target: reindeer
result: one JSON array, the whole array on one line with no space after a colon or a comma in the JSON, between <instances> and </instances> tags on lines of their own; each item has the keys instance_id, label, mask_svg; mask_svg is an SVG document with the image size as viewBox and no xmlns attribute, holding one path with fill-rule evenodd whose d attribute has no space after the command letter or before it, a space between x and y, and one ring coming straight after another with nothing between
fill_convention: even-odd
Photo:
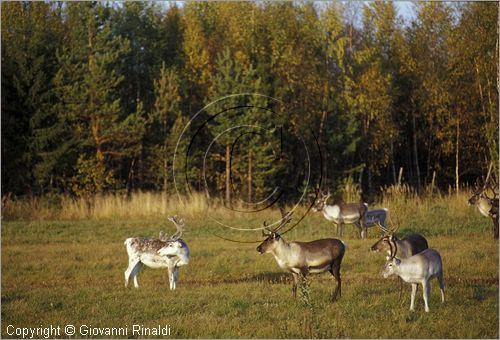
<instances>
[{"instance_id":1,"label":"reindeer","mask_svg":"<svg viewBox=\"0 0 500 340\"><path fill-rule=\"evenodd\" d=\"M292 212L285 213L281 208L282 218L276 228L270 228L264 221L262 229L262 234L267 237L256 249L260 254L270 253L274 256L280 268L284 269L292 273L293 279L292 293L295 298L298 283L309 274L322 273L328 271L333 275L337 282L337 287L331 298L332 302L336 301L337 297L341 297L341 281L340 268L346 247L342 241L334 238L322 239L309 242L286 242L280 235L278 231L291 220Z\"/></svg>"},{"instance_id":2,"label":"reindeer","mask_svg":"<svg viewBox=\"0 0 500 340\"><path fill-rule=\"evenodd\" d=\"M327 205L326 203L330 195L329 190L326 195L318 189L317 192L317 198L313 206L312 210L316 212L321 211L326 219L336 224L337 234L338 236L342 236L344 223L349 224L355 224L359 231L360 238L364 239L366 236L367 229L365 220L368 209L368 205L365 203L341 203L333 205Z\"/></svg>"},{"instance_id":3,"label":"reindeer","mask_svg":"<svg viewBox=\"0 0 500 340\"><path fill-rule=\"evenodd\" d=\"M395 229L389 229L379 224L377 224L383 233L382 237L370 248L372 252L387 252L388 256L385 258L388 260L393 258L404 259L408 258L427 249L428 249L428 242L421 234L411 234L399 239L395 234L400 225ZM399 296L401 299L402 291L402 282L400 278L399 283Z\"/></svg>"},{"instance_id":4,"label":"reindeer","mask_svg":"<svg viewBox=\"0 0 500 340\"><path fill-rule=\"evenodd\" d=\"M439 252L433 249L427 249L406 259L400 259L393 257L387 262L382 274L385 279L392 275L397 275L404 281L412 284L412 291L411 296L410 311L414 311L414 305L415 297L419 282L423 287L423 297L425 305L425 312L429 312L429 307L428 303L430 290L430 279L436 277L438 281L441 292L442 303L445 301L444 292L444 285L442 261Z\"/></svg>"},{"instance_id":5,"label":"reindeer","mask_svg":"<svg viewBox=\"0 0 500 340\"><path fill-rule=\"evenodd\" d=\"M368 228L380 225L385 228L387 228L386 222L388 210L387 208L382 208L380 209L369 210L366 212L365 219L365 224L366 228Z\"/></svg>"},{"instance_id":6,"label":"reindeer","mask_svg":"<svg viewBox=\"0 0 500 340\"><path fill-rule=\"evenodd\" d=\"M400 239L394 233L400 228L393 229L389 229L378 223L378 227L382 230L383 234L381 238L370 248L372 252L386 251L388 255L387 259L396 257L400 259L407 258L421 252L426 249L428 249L428 243L424 236L417 234L410 234Z\"/></svg>"},{"instance_id":7,"label":"reindeer","mask_svg":"<svg viewBox=\"0 0 500 340\"><path fill-rule=\"evenodd\" d=\"M138 273L143 265L153 268L168 268L170 287L171 290L175 290L180 266L187 265L189 261L189 249L185 241L181 239L184 229L184 220L176 216L170 216L168 219L175 224L177 231L169 237L166 237L163 232L160 232L159 239L138 237L127 238L124 243L129 257L129 264L125 273L125 287L128 286L129 279L133 278L135 288L139 287L137 280Z\"/></svg>"},{"instance_id":8,"label":"reindeer","mask_svg":"<svg viewBox=\"0 0 500 340\"><path fill-rule=\"evenodd\" d=\"M497 239L499 238L499 201L498 196L497 185L493 184L489 181L492 165L490 165L486 179L481 187L477 181L476 184L476 189L471 197L469 198L468 203L470 205L476 205L479 211L483 216L492 218L493 226L494 238ZM493 195L492 197L488 196L487 191L491 191Z\"/></svg>"}]
</instances>

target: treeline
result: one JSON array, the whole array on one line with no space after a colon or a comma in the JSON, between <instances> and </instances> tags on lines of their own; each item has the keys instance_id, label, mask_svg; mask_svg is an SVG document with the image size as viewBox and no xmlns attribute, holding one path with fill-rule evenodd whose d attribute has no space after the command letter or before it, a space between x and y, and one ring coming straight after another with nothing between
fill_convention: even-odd
<instances>
[{"instance_id":1,"label":"treeline","mask_svg":"<svg viewBox=\"0 0 500 340\"><path fill-rule=\"evenodd\" d=\"M191 154L179 166L192 190L202 190L206 183L211 191L255 200L267 196L277 185L291 189L303 186L308 175L302 151L302 143L321 146L322 170L316 153L311 156L311 176L317 179L322 172L324 183L333 190L346 182L360 184L365 194L375 194L382 186L396 183L402 168L403 180L417 190L432 182L441 189L460 187L482 175L492 160L498 173L498 2L415 2L413 19L399 17L393 2L340 3L258 2L187 2L177 7L175 3L114 2L2 2L2 193L27 194L63 193L75 195L142 190L174 192L172 169L175 148ZM239 93L259 93L266 96L233 97L223 105L251 107L219 117L198 136L190 125L187 134L198 138L177 140L189 120L204 106L224 96ZM284 140L272 126L288 123L283 156L277 156L279 146L257 131L247 134L234 146L235 133L216 137L235 124L260 125L269 130L273 141ZM201 114L207 117L225 108L214 105ZM215 143L205 165L203 152L213 139ZM272 118L256 107L267 107L281 118Z\"/></svg>"}]
</instances>

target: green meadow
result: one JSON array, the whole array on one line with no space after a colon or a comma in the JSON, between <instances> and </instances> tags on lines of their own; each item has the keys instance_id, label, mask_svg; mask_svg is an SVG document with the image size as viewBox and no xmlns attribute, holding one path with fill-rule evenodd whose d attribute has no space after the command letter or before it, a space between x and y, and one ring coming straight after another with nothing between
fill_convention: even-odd
<instances>
[{"instance_id":1,"label":"green meadow","mask_svg":"<svg viewBox=\"0 0 500 340\"><path fill-rule=\"evenodd\" d=\"M427 237L430 247L437 249L443 257L447 300L441 304L437 281L431 283L430 313L424 313L421 287L418 292L415 312L409 312L411 287L406 283L400 300L397 278L385 279L380 275L385 260L384 254L370 253L369 248L377 239L378 231L370 228L368 240L359 240L354 226L346 225L343 239L348 246L342 265L342 297L333 304L328 300L336 283L329 273L309 277L309 286L299 290L296 301L292 296L290 275L280 270L272 256L255 252L257 243L236 243L221 239L215 235L251 242L262 238L259 232L232 232L220 227L215 220L238 227L259 227L263 221L279 218L278 210L244 216L219 208L208 210L203 207L184 206L187 231L183 237L191 249L191 260L188 266L182 267L176 291L169 291L167 270L144 268L138 276L140 288L124 287L124 273L128 260L123 241L129 236L157 236L160 230L173 231L174 227L164 217L169 214L184 214L173 203L165 208L165 216L160 209L148 215L146 205L142 211L126 204L145 204L145 198L125 203L113 213L68 218L61 214L37 216L32 211L29 220L16 216L2 222L2 338L13 338L6 330L9 325L16 327L61 326L70 325L99 328L128 327L128 338L156 337L132 334L132 324L147 327L170 326L170 338L499 338L498 242L492 238L491 221L480 216L475 209L466 205L467 193L436 198L403 200L394 199L383 202L399 227L398 233L421 232ZM334 236L334 229L319 213L309 213L296 227L283 236L286 240L310 240ZM305 210L302 206L297 212L297 217Z\"/></svg>"}]
</instances>

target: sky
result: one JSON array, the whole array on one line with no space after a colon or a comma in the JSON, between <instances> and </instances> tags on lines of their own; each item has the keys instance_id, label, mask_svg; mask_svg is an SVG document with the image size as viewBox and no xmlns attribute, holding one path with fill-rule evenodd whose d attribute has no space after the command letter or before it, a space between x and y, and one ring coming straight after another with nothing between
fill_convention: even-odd
<instances>
[{"instance_id":1,"label":"sky","mask_svg":"<svg viewBox=\"0 0 500 340\"><path fill-rule=\"evenodd\" d=\"M394 1L395 4L399 14L406 20L412 19L414 17L413 2L411 1ZM175 1L175 2L179 7L183 7L184 1ZM371 2L369 1L358 1L361 2Z\"/></svg>"},{"instance_id":2,"label":"sky","mask_svg":"<svg viewBox=\"0 0 500 340\"><path fill-rule=\"evenodd\" d=\"M415 14L413 7L413 2L409 1L395 1L395 4L399 14L406 20L408 20L414 18Z\"/></svg>"}]
</instances>

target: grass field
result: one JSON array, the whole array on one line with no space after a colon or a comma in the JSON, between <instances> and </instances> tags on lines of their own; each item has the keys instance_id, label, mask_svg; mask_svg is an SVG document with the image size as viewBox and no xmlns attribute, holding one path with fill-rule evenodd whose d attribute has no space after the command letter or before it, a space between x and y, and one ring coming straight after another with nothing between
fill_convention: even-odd
<instances>
[{"instance_id":1,"label":"grass field","mask_svg":"<svg viewBox=\"0 0 500 340\"><path fill-rule=\"evenodd\" d=\"M348 246L341 270L343 277L342 297L333 305L327 300L336 285L329 273L311 277L307 300L299 291L297 301L292 298L290 276L280 270L271 254L260 255L255 250L257 244L228 242L217 237L213 233L223 234L217 224L201 214L188 214L186 218L188 231L184 237L191 249L191 263L181 268L177 291L169 291L166 270L143 269L138 278L141 288L125 288L123 274L128 262L123 241L129 236L157 236L160 229L173 230L166 220L158 214L149 218L124 217L33 221L14 220L2 222L2 338L9 338L7 327L63 326L68 324L98 327L129 327L128 337L155 337L151 336L131 336L131 326L136 324L152 327L170 325L172 338L489 338L499 338L498 242L492 239L491 222L467 205L463 196L416 202L393 201L386 204L401 224L400 233L412 231L422 232L443 257L447 300L442 305L436 280L431 283L430 313L424 313L421 287L417 296L415 312L409 312L410 286L406 284L402 300L398 300L398 288L396 278L384 280L380 274L385 256L369 252L369 248L376 240L375 230L370 230L369 240L358 240L353 226L346 226L343 239ZM309 240L333 236L333 228L318 214L310 214L299 225L283 237L288 240ZM231 214L219 216L223 222L241 226L259 227L263 219L278 218L279 211L270 211L262 215L247 218ZM260 239L259 232L247 234L230 233L229 237L249 240Z\"/></svg>"}]
</instances>

